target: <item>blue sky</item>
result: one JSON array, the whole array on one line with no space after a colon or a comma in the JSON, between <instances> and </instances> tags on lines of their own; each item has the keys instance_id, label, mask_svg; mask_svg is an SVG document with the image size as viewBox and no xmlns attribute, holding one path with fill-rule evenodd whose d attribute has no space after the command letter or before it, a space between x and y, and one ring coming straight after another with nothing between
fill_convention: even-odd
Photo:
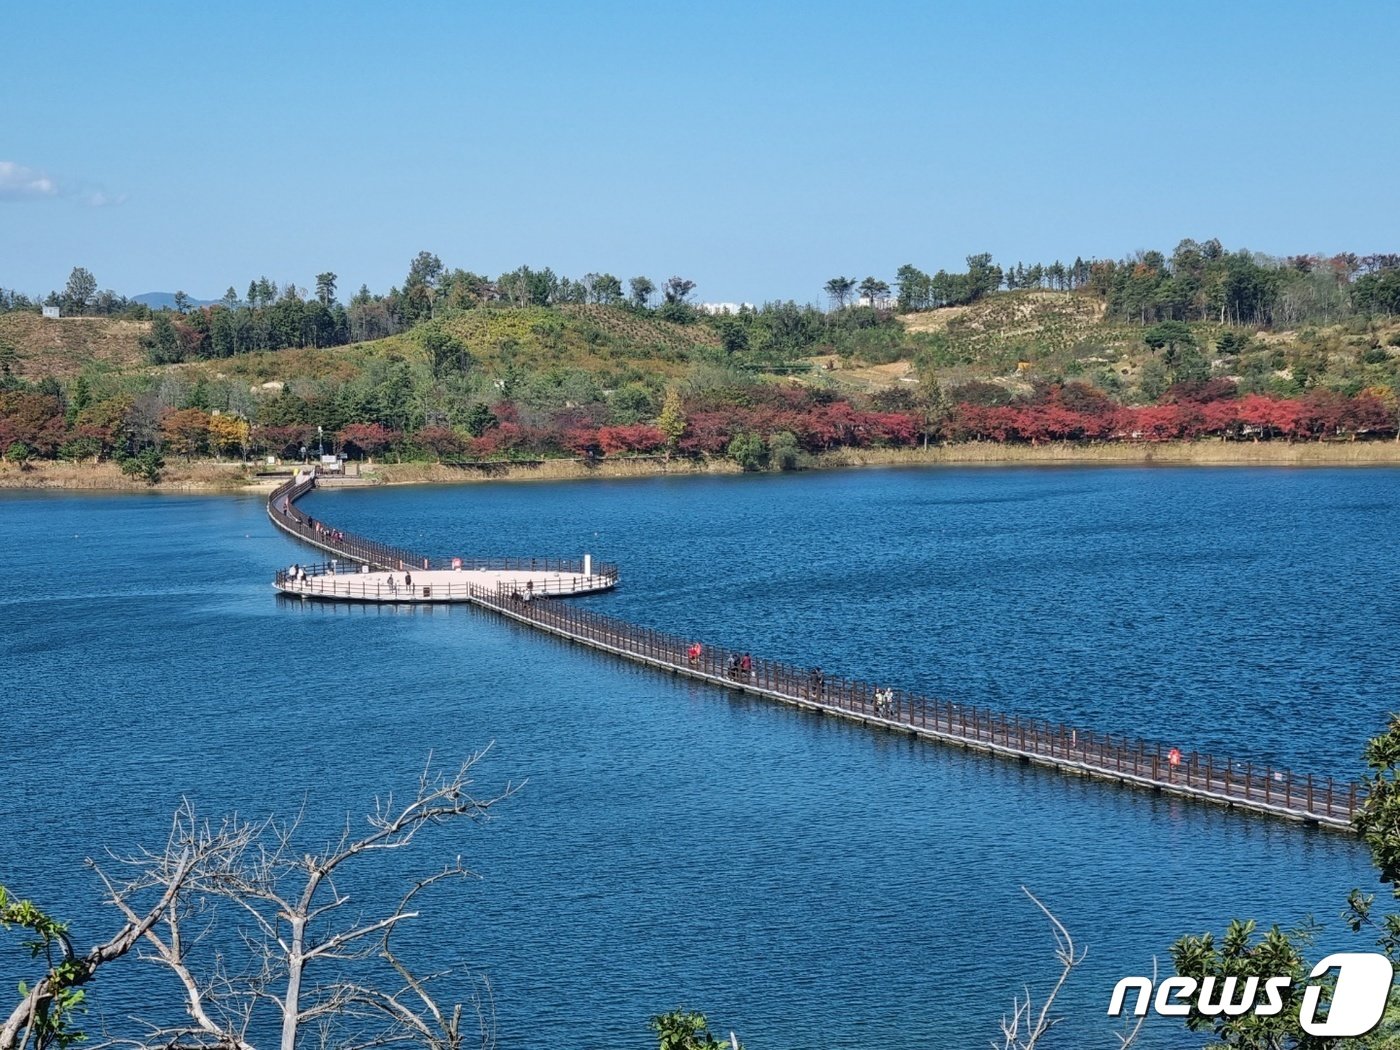
<instances>
[{"instance_id":1,"label":"blue sky","mask_svg":"<svg viewBox=\"0 0 1400 1050\"><path fill-rule=\"evenodd\" d=\"M1273 253L1400 250L1399 4L1389 3L1147 3L843 4L385 3L91 4L15 2L5 15L4 133L0 135L0 285L36 293L62 286L74 264L123 294L179 289L211 299L260 275L309 286L322 269L339 273L342 294L400 283L416 251L491 276L524 263L576 277L590 271L692 278L703 301L821 300L821 285L834 274L892 279L899 265L957 268L967 254L988 250L1003 264L1168 250L1185 235Z\"/></svg>"}]
</instances>

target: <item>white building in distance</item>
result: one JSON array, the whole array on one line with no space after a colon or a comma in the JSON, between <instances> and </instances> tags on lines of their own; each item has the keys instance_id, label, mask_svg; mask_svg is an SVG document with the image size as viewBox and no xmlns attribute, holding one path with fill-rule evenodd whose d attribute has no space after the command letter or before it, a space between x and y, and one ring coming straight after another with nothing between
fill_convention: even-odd
<instances>
[{"instance_id":1,"label":"white building in distance","mask_svg":"<svg viewBox=\"0 0 1400 1050\"><path fill-rule=\"evenodd\" d=\"M744 310L755 310L754 305L750 303L726 303L701 303L697 305L697 310L710 315L737 314Z\"/></svg>"}]
</instances>

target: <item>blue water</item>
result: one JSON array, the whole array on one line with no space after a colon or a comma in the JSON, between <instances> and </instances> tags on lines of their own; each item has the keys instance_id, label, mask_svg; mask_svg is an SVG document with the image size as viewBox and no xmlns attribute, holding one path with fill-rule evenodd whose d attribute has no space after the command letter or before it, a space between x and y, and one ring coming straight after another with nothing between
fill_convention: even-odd
<instances>
[{"instance_id":1,"label":"blue water","mask_svg":"<svg viewBox=\"0 0 1400 1050\"><path fill-rule=\"evenodd\" d=\"M501 1046L648 1046L647 1015L681 1005L704 1010L753 1048L985 1046L1021 984L1048 986L1053 938L1020 885L1047 901L1090 953L1061 1002L1068 1017L1057 1045L1115 1045L1102 1013L1116 978L1149 970L1175 937L1245 915L1284 922L1337 916L1349 888L1374 881L1365 849L1350 838L1009 765L832 722L659 676L461 609L383 610L279 602L267 585L274 568L308 555L268 525L258 498L6 494L0 500L8 579L0 594L0 680L4 685L0 881L73 919L79 944L99 941L116 924L82 858L159 842L182 796L207 813L290 814L305 802L312 841L390 787L408 788L430 752L446 763L495 742L476 772L482 794L524 781L487 826L440 830L383 872L430 871L460 852L480 878L436 894L405 946L427 966L452 961L490 979ZM318 491L304 505L316 518L431 553L593 555L620 563L624 586L587 604L646 624L920 691L1325 774L1353 776L1364 739L1385 721L1398 671L1393 636L1400 473L1381 470L999 470L862 471L802 476ZM172 997L173 983L155 968L124 959L94 986L92 1027ZM1199 1046L1170 1022L1156 1022L1149 1046ZM0 989L26 975L20 957L1 952ZM1332 921L1332 941L1360 948Z\"/></svg>"}]
</instances>

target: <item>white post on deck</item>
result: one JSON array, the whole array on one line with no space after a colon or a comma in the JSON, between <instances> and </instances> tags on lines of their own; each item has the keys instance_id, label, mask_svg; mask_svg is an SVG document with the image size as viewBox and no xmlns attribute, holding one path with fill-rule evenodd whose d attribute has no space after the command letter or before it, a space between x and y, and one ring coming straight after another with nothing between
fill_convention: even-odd
<instances>
[{"instance_id":1,"label":"white post on deck","mask_svg":"<svg viewBox=\"0 0 1400 1050\"><path fill-rule=\"evenodd\" d=\"M591 554L585 553L583 563L583 575L587 577L592 575L591 562Z\"/></svg>"}]
</instances>

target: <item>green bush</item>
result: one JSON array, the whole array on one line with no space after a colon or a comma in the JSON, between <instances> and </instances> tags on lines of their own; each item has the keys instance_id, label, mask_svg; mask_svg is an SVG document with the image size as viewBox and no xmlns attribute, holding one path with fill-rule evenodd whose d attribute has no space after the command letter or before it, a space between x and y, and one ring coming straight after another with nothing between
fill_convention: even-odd
<instances>
[{"instance_id":1,"label":"green bush","mask_svg":"<svg viewBox=\"0 0 1400 1050\"><path fill-rule=\"evenodd\" d=\"M740 433L731 440L727 450L727 455L742 467L744 471L760 471L767 465L768 451L763 440L759 435L752 433Z\"/></svg>"},{"instance_id":2,"label":"green bush","mask_svg":"<svg viewBox=\"0 0 1400 1050\"><path fill-rule=\"evenodd\" d=\"M75 462L97 457L101 451L101 444L97 439L89 437L76 437L65 442L58 448L58 457L66 461Z\"/></svg>"},{"instance_id":3,"label":"green bush","mask_svg":"<svg viewBox=\"0 0 1400 1050\"><path fill-rule=\"evenodd\" d=\"M802 451L796 438L791 432L783 431L773 435L769 443L769 460L781 470L788 471L802 469L806 464L806 456Z\"/></svg>"},{"instance_id":4,"label":"green bush","mask_svg":"<svg viewBox=\"0 0 1400 1050\"><path fill-rule=\"evenodd\" d=\"M155 447L149 447L134 456L122 456L118 460L122 473L127 476L140 478L153 485L160 481L165 463L160 453Z\"/></svg>"},{"instance_id":5,"label":"green bush","mask_svg":"<svg viewBox=\"0 0 1400 1050\"><path fill-rule=\"evenodd\" d=\"M4 454L6 460L19 466L21 470L28 469L29 460L33 457L34 451L29 445L21 441L16 441L9 445Z\"/></svg>"}]
</instances>

